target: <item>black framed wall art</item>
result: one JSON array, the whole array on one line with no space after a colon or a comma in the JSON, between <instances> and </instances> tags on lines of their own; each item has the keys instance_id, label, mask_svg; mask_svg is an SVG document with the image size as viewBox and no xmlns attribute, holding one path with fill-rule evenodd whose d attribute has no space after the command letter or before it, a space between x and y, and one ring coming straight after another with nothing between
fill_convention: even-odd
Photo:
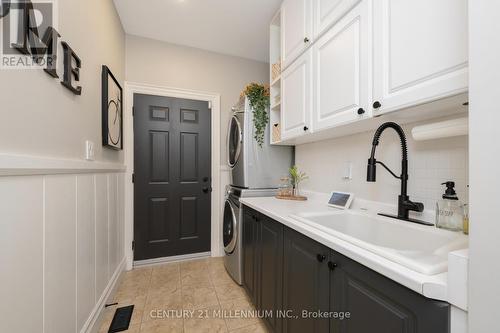
<instances>
[{"instance_id":1,"label":"black framed wall art","mask_svg":"<svg viewBox=\"0 0 500 333\"><path fill-rule=\"evenodd\" d=\"M122 88L112 73L107 66L103 65L102 68L102 132L103 146L118 150L123 149L123 93Z\"/></svg>"}]
</instances>

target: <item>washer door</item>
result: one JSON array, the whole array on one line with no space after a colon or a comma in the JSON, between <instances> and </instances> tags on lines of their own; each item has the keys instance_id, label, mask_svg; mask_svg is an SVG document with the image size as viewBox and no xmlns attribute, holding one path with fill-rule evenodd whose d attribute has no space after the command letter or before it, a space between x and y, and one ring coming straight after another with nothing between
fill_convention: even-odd
<instances>
[{"instance_id":1,"label":"washer door","mask_svg":"<svg viewBox=\"0 0 500 333\"><path fill-rule=\"evenodd\" d=\"M237 237L237 221L235 211L232 203L228 200L225 201L223 220L223 243L226 254L230 254L233 253L236 247Z\"/></svg>"},{"instance_id":2,"label":"washer door","mask_svg":"<svg viewBox=\"0 0 500 333\"><path fill-rule=\"evenodd\" d=\"M228 164L230 168L234 168L238 161L240 156L243 136L240 123L236 116L232 116L231 121L230 119L228 134L227 138L228 160Z\"/></svg>"}]
</instances>

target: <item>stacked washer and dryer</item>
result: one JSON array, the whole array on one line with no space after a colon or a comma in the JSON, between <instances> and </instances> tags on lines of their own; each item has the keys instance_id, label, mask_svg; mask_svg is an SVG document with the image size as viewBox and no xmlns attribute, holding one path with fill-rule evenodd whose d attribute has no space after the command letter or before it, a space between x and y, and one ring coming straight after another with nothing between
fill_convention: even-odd
<instances>
[{"instance_id":1,"label":"stacked washer and dryer","mask_svg":"<svg viewBox=\"0 0 500 333\"><path fill-rule=\"evenodd\" d=\"M228 165L231 171L231 182L226 188L223 218L223 244L225 253L224 262L227 271L238 284L242 285L242 221L243 215L241 207L240 198L251 197L272 196L276 194L281 177L287 174L289 169L293 162L294 154L293 147L277 146L270 145L270 133L266 129L264 145L260 147L254 138L254 130L253 113L247 97L232 109L232 114L229 124L227 143Z\"/></svg>"}]
</instances>

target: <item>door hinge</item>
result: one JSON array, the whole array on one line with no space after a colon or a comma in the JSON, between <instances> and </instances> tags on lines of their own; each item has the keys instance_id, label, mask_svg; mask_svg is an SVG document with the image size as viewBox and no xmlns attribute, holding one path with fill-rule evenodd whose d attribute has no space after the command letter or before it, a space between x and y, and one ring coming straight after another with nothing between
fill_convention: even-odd
<instances>
[{"instance_id":1,"label":"door hinge","mask_svg":"<svg viewBox=\"0 0 500 333\"><path fill-rule=\"evenodd\" d=\"M212 102L210 101L208 101L208 109L212 109Z\"/></svg>"},{"instance_id":2,"label":"door hinge","mask_svg":"<svg viewBox=\"0 0 500 333\"><path fill-rule=\"evenodd\" d=\"M132 251L136 250L135 249L135 241L132 241Z\"/></svg>"},{"instance_id":3,"label":"door hinge","mask_svg":"<svg viewBox=\"0 0 500 333\"><path fill-rule=\"evenodd\" d=\"M133 173L132 176L132 183L135 183L135 173Z\"/></svg>"},{"instance_id":4,"label":"door hinge","mask_svg":"<svg viewBox=\"0 0 500 333\"><path fill-rule=\"evenodd\" d=\"M132 110L132 116L135 116L135 108L133 105Z\"/></svg>"}]
</instances>

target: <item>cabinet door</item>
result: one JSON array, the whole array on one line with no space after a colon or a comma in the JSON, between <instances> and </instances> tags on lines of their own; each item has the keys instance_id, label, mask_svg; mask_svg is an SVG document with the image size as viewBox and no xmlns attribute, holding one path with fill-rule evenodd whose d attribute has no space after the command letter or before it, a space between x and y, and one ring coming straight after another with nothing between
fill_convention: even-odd
<instances>
[{"instance_id":1,"label":"cabinet door","mask_svg":"<svg viewBox=\"0 0 500 333\"><path fill-rule=\"evenodd\" d=\"M310 131L310 126L312 106L312 83L311 79L312 65L312 51L308 50L289 67L282 73L282 90L281 94L282 100L281 120L282 126L282 140L291 139L305 134Z\"/></svg>"},{"instance_id":2,"label":"cabinet door","mask_svg":"<svg viewBox=\"0 0 500 333\"><path fill-rule=\"evenodd\" d=\"M467 0L421 0L417 1L407 0L376 0L374 4L374 100L381 102L381 107L375 113L380 114L402 108L416 105L465 92L468 86L468 63Z\"/></svg>"},{"instance_id":3,"label":"cabinet door","mask_svg":"<svg viewBox=\"0 0 500 333\"><path fill-rule=\"evenodd\" d=\"M312 42L312 0L286 0L282 3L281 12L281 30L282 68L288 67Z\"/></svg>"},{"instance_id":4,"label":"cabinet door","mask_svg":"<svg viewBox=\"0 0 500 333\"><path fill-rule=\"evenodd\" d=\"M299 316L296 319L287 317L283 322L283 332L291 333L316 332L328 332L329 328L327 319L307 318L303 317L302 311L328 311L329 307L329 270L327 264L329 249L322 245L299 233L290 229L286 228L284 242L283 301L283 311L291 311L291 316Z\"/></svg>"},{"instance_id":5,"label":"cabinet door","mask_svg":"<svg viewBox=\"0 0 500 333\"><path fill-rule=\"evenodd\" d=\"M331 261L337 264L331 275L331 289L330 304L332 312L350 312L350 318L342 320L336 319L331 319L331 331L338 333L364 333L368 332L399 333L449 333L449 321L450 307L447 303L426 298L420 295L340 254L333 252Z\"/></svg>"},{"instance_id":6,"label":"cabinet door","mask_svg":"<svg viewBox=\"0 0 500 333\"><path fill-rule=\"evenodd\" d=\"M259 290L259 300L258 309L274 315L267 316L263 319L273 332L282 332L282 320L278 315L282 308L282 290L283 268L283 225L264 216L261 221L260 228L260 273L258 286Z\"/></svg>"},{"instance_id":7,"label":"cabinet door","mask_svg":"<svg viewBox=\"0 0 500 333\"><path fill-rule=\"evenodd\" d=\"M313 48L314 80L314 98L313 127L315 131L366 118L371 116L371 74L372 68L371 63L372 57L371 52L372 48L371 43L371 0L363 0L324 35L317 41Z\"/></svg>"},{"instance_id":8,"label":"cabinet door","mask_svg":"<svg viewBox=\"0 0 500 333\"><path fill-rule=\"evenodd\" d=\"M247 208L244 208L243 221L242 225L243 229L242 242L243 278L242 280L243 286L254 305L257 304L257 287L258 265L258 238L259 228L258 215L253 211Z\"/></svg>"},{"instance_id":9,"label":"cabinet door","mask_svg":"<svg viewBox=\"0 0 500 333\"><path fill-rule=\"evenodd\" d=\"M314 38L318 37L334 24L344 15L350 10L358 3L362 0L315 0L313 6L313 22Z\"/></svg>"}]
</instances>

